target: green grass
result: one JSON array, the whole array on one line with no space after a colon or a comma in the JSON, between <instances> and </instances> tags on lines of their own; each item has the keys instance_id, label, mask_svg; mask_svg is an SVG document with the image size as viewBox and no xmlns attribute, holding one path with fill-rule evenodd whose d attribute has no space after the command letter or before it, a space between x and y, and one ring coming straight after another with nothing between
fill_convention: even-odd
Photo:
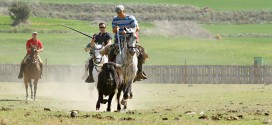
<instances>
[{"instance_id":1,"label":"green grass","mask_svg":"<svg viewBox=\"0 0 272 125\"><path fill-rule=\"evenodd\" d=\"M50 33L57 33L68 32L72 33L75 31L70 30L66 30L68 29L61 25L64 24L76 29L81 30L79 31L85 32L92 35L93 33L98 32L98 24L99 22L84 21L74 20L56 19L50 18L45 18L33 17L29 19L30 21L30 25L23 25L15 27L13 27L9 24L13 23L9 16L4 16L2 15L0 19L0 31L5 32L17 30L18 32L41 31L39 32ZM146 22L142 22L141 24L140 22L141 28L141 29L145 29L155 27L155 25L151 23ZM111 32L111 22L107 22L108 32Z\"/></svg>"},{"instance_id":2,"label":"green grass","mask_svg":"<svg viewBox=\"0 0 272 125\"><path fill-rule=\"evenodd\" d=\"M184 60L187 59L187 64L196 65L253 65L253 57L260 56L264 58L265 64L271 64L271 49L272 45L271 43L272 39L263 38L263 39L259 38L253 39L245 38L247 39L233 39L217 41L218 40L198 40L182 38L174 38L160 37L155 36L151 37L146 37L145 40L146 42L142 44L147 48L148 52L150 53L151 59L147 64L156 65L156 64L169 65L175 65L184 64ZM157 40L151 40L155 38Z\"/></svg>"},{"instance_id":3,"label":"green grass","mask_svg":"<svg viewBox=\"0 0 272 125\"><path fill-rule=\"evenodd\" d=\"M262 39L258 38L254 39L233 39L217 41L218 40L198 40L186 38L181 38L179 37L175 38L156 36L141 36L141 43L146 49L149 54L151 59L145 64L150 65L177 65L184 64L184 60L187 59L187 64L196 65L249 65L253 64L253 57L260 56L264 58L264 64L272 64L271 51L272 44L271 43L272 39ZM48 64L82 64L87 58L89 54L83 51L83 49L89 40L88 38L76 33L64 34L48 34L44 33L39 35L39 39L44 43L45 51L41 55L42 58L48 60ZM25 34L19 33L7 34L1 33L0 36L1 45L0 56L1 63L19 63L25 54L25 44L26 40L30 38L32 34Z\"/></svg>"},{"instance_id":4,"label":"green grass","mask_svg":"<svg viewBox=\"0 0 272 125\"><path fill-rule=\"evenodd\" d=\"M180 37L149 36L140 34L141 43L146 49L149 54L151 59L145 63L148 65L182 65L186 59L188 65L252 65L254 56L260 56L264 58L264 64L272 65L271 51L272 43L271 45L272 38L223 38L223 40L209 40L195 39ZM41 31L38 38L44 43L45 50L41 55L43 60L47 59L48 64L84 64L84 61L88 58L89 54L83 51L83 48L89 43L90 39L82 35L68 29L60 25L63 23L82 31L91 34L98 32L97 26L91 25L90 27L91 22L72 20L37 18L31 18L32 24L18 27L19 31L27 29L31 31ZM31 32L29 33L0 33L0 43L1 47L0 52L0 63L12 63L14 64L19 63L25 54L25 43L31 36ZM269 28L272 28L270 24L262 25L252 25L202 25L213 33L237 33L249 31L255 33L269 33ZM142 30L155 27L152 23L140 23ZM0 30L7 31L14 29L9 25L0 25ZM1 16L0 20L7 24L11 21L7 16ZM67 33L58 33L62 31Z\"/></svg>"},{"instance_id":5,"label":"green grass","mask_svg":"<svg viewBox=\"0 0 272 125\"><path fill-rule=\"evenodd\" d=\"M245 24L241 25L229 24L212 24L214 25L208 24L203 24L202 27L206 29L215 34L218 33L229 34L246 33L259 33L270 34L272 33L271 28L272 28L272 24Z\"/></svg>"},{"instance_id":6,"label":"green grass","mask_svg":"<svg viewBox=\"0 0 272 125\"><path fill-rule=\"evenodd\" d=\"M190 87L188 85L174 84L136 84L133 86L134 98L128 101L128 110L134 113L119 113L113 112L109 113L103 112L107 106L103 106L98 112L94 112L95 108L96 96L92 97L88 96L88 84L75 84L70 83L66 84L56 83L49 83L39 84L38 89L38 101L36 102L30 101L29 103L25 103L25 93L23 85L18 83L1 83L0 90L3 91L0 95L0 106L6 108L12 109L7 111L0 110L0 120L5 121L9 124L19 124L23 125L28 124L104 124L131 124L144 125L149 124L153 125L172 124L207 124L211 125L220 124L231 124L229 125L245 124L250 125L261 124L267 119L271 119L272 118L271 114L265 117L264 113L271 113L271 99L270 96L272 93L272 86L254 85L214 85L210 84L202 85L197 84ZM69 118L69 110L77 110L77 108L80 112L77 118ZM237 116L242 115L244 119L229 121L225 119L231 116ZM208 120L199 119L199 113L203 111L209 118ZM212 116L216 116L218 114L223 114L223 118L220 120L212 120ZM104 119L99 119L91 115L101 114ZM187 111L191 111L197 113L193 115L188 115L184 113ZM129 117L135 119L130 121L122 120L121 119ZM115 120L109 120L105 118L107 116L112 116ZM114 99L113 101L112 111L116 109ZM43 108L48 108L52 111L44 111ZM174 120L175 117L180 117L180 120ZM169 118L163 122L162 118ZM259 110L260 115L255 114ZM91 117L84 117L88 115Z\"/></svg>"},{"instance_id":7,"label":"green grass","mask_svg":"<svg viewBox=\"0 0 272 125\"><path fill-rule=\"evenodd\" d=\"M39 1L41 0L35 0L37 1L47 3L67 3L71 4L90 3L104 3L123 4L133 4L137 3L146 4L170 4L187 5L191 5L199 7L208 7L212 8L216 10L263 10L272 9L272 1L270 0L263 0L259 1L255 0L166 0L168 1L162 0L137 0L139 1L131 0L114 0L116 1L108 0L102 0L104 1L98 0L76 0L78 1L72 0L45 0ZM26 1L31 1L29 0L23 0ZM32 2L34 1L32 0L31 0ZM12 0L8 0L10 1Z\"/></svg>"}]
</instances>

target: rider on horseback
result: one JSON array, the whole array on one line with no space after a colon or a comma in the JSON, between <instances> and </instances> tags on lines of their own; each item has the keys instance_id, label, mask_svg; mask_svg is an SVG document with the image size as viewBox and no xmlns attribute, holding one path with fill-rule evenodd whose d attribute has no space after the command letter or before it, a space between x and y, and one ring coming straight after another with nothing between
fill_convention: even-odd
<instances>
[{"instance_id":1,"label":"rider on horseback","mask_svg":"<svg viewBox=\"0 0 272 125\"><path fill-rule=\"evenodd\" d=\"M37 50L38 53L43 51L43 47L42 42L38 39L37 38L38 33L37 32L33 32L32 34L32 38L27 41L26 46L27 53L25 57L23 59L21 63L20 69L20 73L19 73L18 77L20 80L23 76L23 71L26 64L26 61L30 55L31 47L31 46L35 46ZM37 55L41 70L40 78L42 78L43 64L41 59L39 55Z\"/></svg>"},{"instance_id":2,"label":"rider on horseback","mask_svg":"<svg viewBox=\"0 0 272 125\"><path fill-rule=\"evenodd\" d=\"M98 34L94 34L91 43L89 43L85 49L86 53L88 51L90 51L90 57L86 62L85 67L88 68L89 66L89 75L87 79L86 78L85 82L90 83L94 82L93 76L92 73L93 67L94 67L92 59L93 55L93 48L95 44L100 44L104 46L109 45L111 44L111 40L112 38L110 33L106 32L106 24L102 22L100 23L99 24L99 28L100 32Z\"/></svg>"},{"instance_id":3,"label":"rider on horseback","mask_svg":"<svg viewBox=\"0 0 272 125\"><path fill-rule=\"evenodd\" d=\"M135 32L136 30L137 42L139 44L139 39L138 35L139 27L138 23L135 17L130 15L126 15L124 10L124 6L123 5L120 5L116 6L115 10L117 14L118 15L114 17L112 23L113 33L115 33L115 37L114 44L110 45L105 47L101 52L102 55L110 55L108 60L114 62L115 60L115 56L117 55L118 51L118 38L122 43L125 39L126 31L123 29L128 28L132 28ZM142 65L148 57L148 56L143 47L139 45L138 45L136 46L139 51L138 62L138 70L137 75L134 81L139 81L147 78L146 74L144 73L142 69ZM119 34L117 34L117 32L119 29ZM119 51L121 51L120 49ZM119 35L119 38L118 37Z\"/></svg>"}]
</instances>

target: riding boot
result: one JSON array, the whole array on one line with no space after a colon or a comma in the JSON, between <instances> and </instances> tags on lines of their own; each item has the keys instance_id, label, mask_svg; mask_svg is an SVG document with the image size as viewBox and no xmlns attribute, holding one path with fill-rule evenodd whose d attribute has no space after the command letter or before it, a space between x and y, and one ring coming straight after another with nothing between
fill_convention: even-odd
<instances>
[{"instance_id":1,"label":"riding boot","mask_svg":"<svg viewBox=\"0 0 272 125\"><path fill-rule=\"evenodd\" d=\"M26 65L22 62L20 66L20 72L18 76L18 79L22 79L23 77L23 71L25 66Z\"/></svg>"},{"instance_id":2,"label":"riding boot","mask_svg":"<svg viewBox=\"0 0 272 125\"><path fill-rule=\"evenodd\" d=\"M138 67L137 65L138 68L137 75L135 79L134 78L134 82L137 81L141 81L145 79L147 79L147 77L143 70L142 71L142 66L144 62L144 59L142 54L140 53L138 57Z\"/></svg>"},{"instance_id":3,"label":"riding boot","mask_svg":"<svg viewBox=\"0 0 272 125\"><path fill-rule=\"evenodd\" d=\"M40 78L43 78L43 63L40 63L40 71L41 69L40 74Z\"/></svg>"},{"instance_id":4,"label":"riding boot","mask_svg":"<svg viewBox=\"0 0 272 125\"><path fill-rule=\"evenodd\" d=\"M87 79L85 81L86 83L90 83L95 82L93 77L92 70L93 72L93 67L94 67L92 59L90 59L89 62L89 75Z\"/></svg>"}]
</instances>

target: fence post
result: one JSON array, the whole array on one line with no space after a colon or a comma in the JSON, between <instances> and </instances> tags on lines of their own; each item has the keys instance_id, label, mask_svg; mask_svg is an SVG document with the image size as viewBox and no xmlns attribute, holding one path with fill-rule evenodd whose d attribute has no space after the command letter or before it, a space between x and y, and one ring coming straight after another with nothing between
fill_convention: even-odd
<instances>
[{"instance_id":1,"label":"fence post","mask_svg":"<svg viewBox=\"0 0 272 125\"><path fill-rule=\"evenodd\" d=\"M184 83L187 84L187 71L186 58L185 60L185 64L184 67L185 65L184 70L185 68L184 77Z\"/></svg>"}]
</instances>

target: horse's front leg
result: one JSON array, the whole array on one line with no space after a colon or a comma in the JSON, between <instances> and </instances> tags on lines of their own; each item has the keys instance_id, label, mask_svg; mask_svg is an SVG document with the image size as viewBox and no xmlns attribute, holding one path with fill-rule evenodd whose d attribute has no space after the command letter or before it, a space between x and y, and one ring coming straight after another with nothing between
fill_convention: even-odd
<instances>
[{"instance_id":1,"label":"horse's front leg","mask_svg":"<svg viewBox=\"0 0 272 125\"><path fill-rule=\"evenodd\" d=\"M132 88L132 84L130 84L128 88L129 98L130 99L132 99L133 95Z\"/></svg>"},{"instance_id":2,"label":"horse's front leg","mask_svg":"<svg viewBox=\"0 0 272 125\"><path fill-rule=\"evenodd\" d=\"M26 93L26 101L28 101L28 82L27 78L24 78L24 81Z\"/></svg>"},{"instance_id":3,"label":"horse's front leg","mask_svg":"<svg viewBox=\"0 0 272 125\"><path fill-rule=\"evenodd\" d=\"M123 95L123 99L125 99L125 100L129 98L131 99L132 98L132 94L131 87L132 81L128 81L125 86L123 90L124 94Z\"/></svg>"},{"instance_id":4,"label":"horse's front leg","mask_svg":"<svg viewBox=\"0 0 272 125\"><path fill-rule=\"evenodd\" d=\"M129 96L128 95L128 90L129 86L128 83L124 86L123 91L123 97L121 101L121 104L124 105L124 110L128 109L127 108L127 100Z\"/></svg>"},{"instance_id":5,"label":"horse's front leg","mask_svg":"<svg viewBox=\"0 0 272 125\"><path fill-rule=\"evenodd\" d=\"M37 91L37 88L38 78L34 80L34 101L37 101L36 95Z\"/></svg>"},{"instance_id":6,"label":"horse's front leg","mask_svg":"<svg viewBox=\"0 0 272 125\"><path fill-rule=\"evenodd\" d=\"M31 93L31 99L35 98L34 97L33 92L33 88L32 84L33 86L31 79L29 79L28 82L30 87Z\"/></svg>"}]
</instances>

